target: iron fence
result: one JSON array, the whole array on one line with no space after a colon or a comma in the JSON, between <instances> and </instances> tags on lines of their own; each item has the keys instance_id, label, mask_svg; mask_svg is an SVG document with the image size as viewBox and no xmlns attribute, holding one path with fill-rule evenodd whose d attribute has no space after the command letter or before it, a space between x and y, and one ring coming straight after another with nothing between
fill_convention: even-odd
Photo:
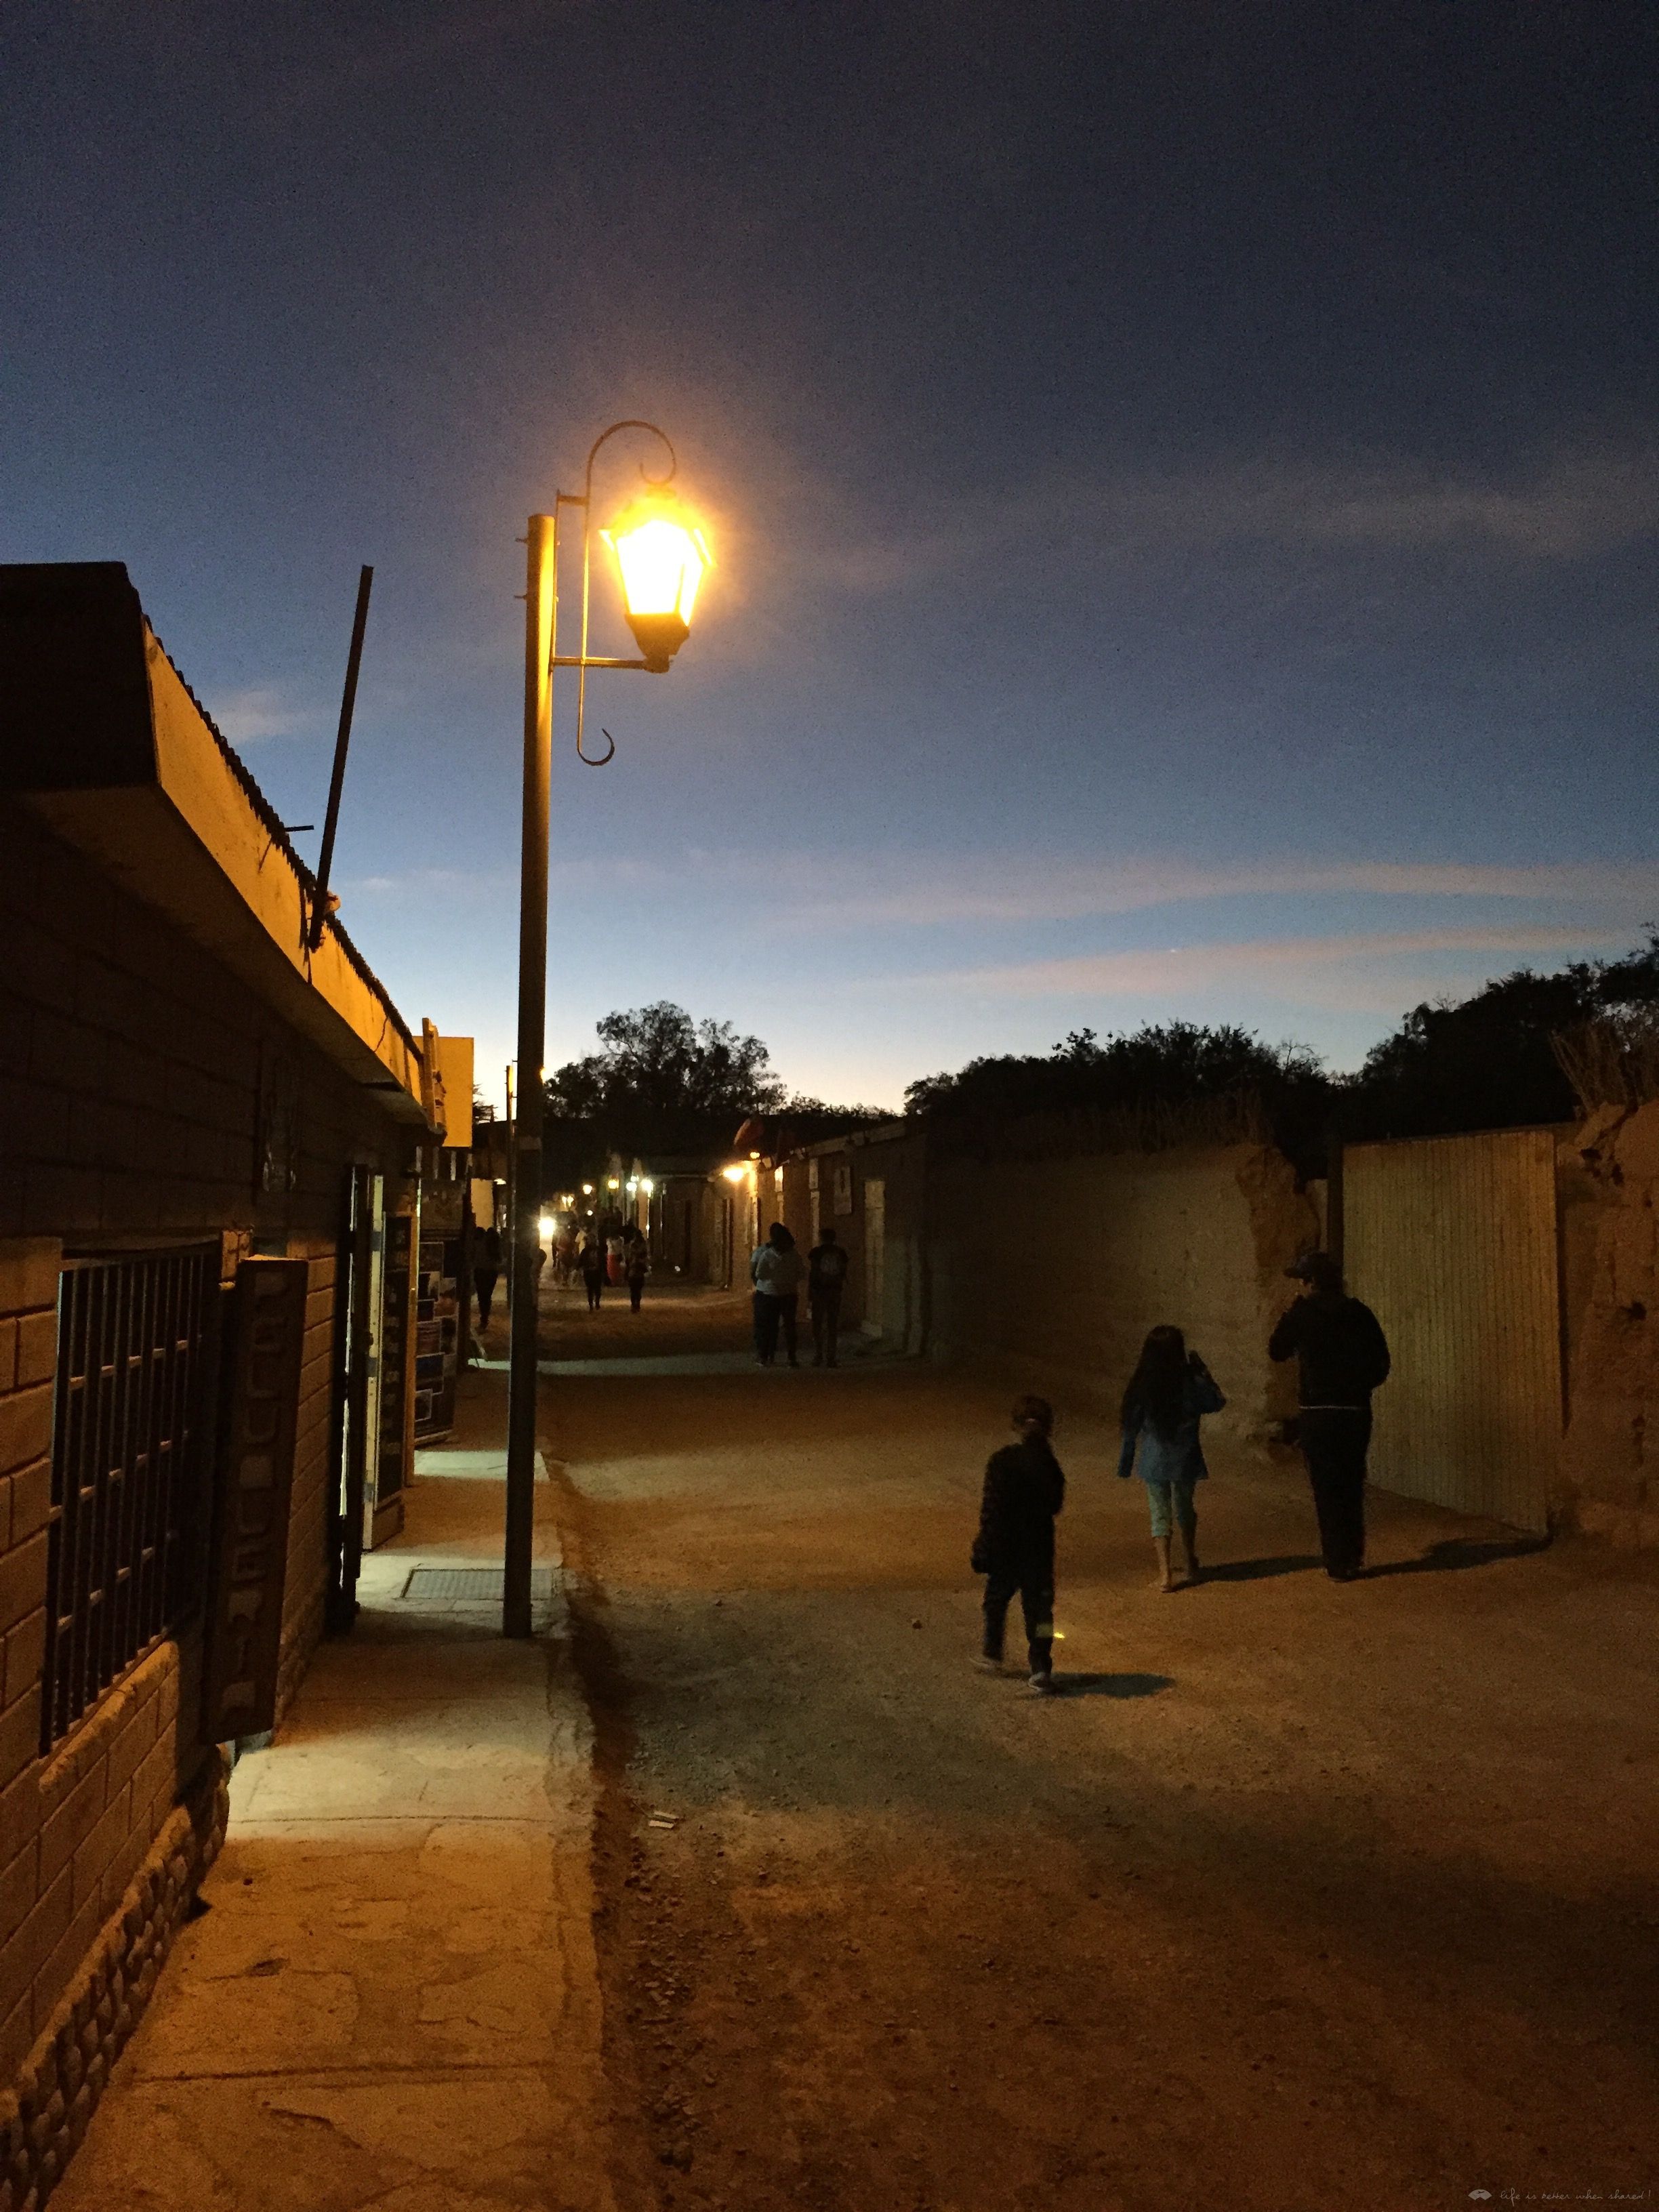
<instances>
[{"instance_id":1,"label":"iron fence","mask_svg":"<svg viewBox=\"0 0 1659 2212\"><path fill-rule=\"evenodd\" d=\"M124 1673L175 1629L199 1603L203 1553L200 1460L220 1267L217 1245L65 1261L60 1280L41 1747L48 1752Z\"/></svg>"}]
</instances>

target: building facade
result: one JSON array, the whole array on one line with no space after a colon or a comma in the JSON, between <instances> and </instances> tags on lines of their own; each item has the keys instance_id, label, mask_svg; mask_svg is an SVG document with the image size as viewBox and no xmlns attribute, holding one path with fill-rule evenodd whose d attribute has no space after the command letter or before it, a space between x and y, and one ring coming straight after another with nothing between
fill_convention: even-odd
<instances>
[{"instance_id":1,"label":"building facade","mask_svg":"<svg viewBox=\"0 0 1659 2212\"><path fill-rule=\"evenodd\" d=\"M349 1626L361 1549L398 1522L413 1437L418 1174L436 1139L422 1049L343 931L331 920L311 946L313 885L276 817L168 660L119 564L0 569L0 2090L12 2202L47 2190L77 2139L223 1832L230 1753L280 1716L326 1625Z\"/></svg>"}]
</instances>

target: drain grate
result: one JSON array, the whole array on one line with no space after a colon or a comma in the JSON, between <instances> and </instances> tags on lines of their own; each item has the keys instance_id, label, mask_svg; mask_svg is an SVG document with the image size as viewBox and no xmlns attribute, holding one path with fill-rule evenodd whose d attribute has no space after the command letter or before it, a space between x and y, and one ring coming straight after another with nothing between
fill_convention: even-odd
<instances>
[{"instance_id":1,"label":"drain grate","mask_svg":"<svg viewBox=\"0 0 1659 2212\"><path fill-rule=\"evenodd\" d=\"M504 1594L504 1573L502 1568L463 1568L417 1566L410 1571L401 1595L403 1599L420 1602L501 1603ZM531 1586L532 1601L545 1601L551 1596L551 1571L544 1569L532 1571Z\"/></svg>"}]
</instances>

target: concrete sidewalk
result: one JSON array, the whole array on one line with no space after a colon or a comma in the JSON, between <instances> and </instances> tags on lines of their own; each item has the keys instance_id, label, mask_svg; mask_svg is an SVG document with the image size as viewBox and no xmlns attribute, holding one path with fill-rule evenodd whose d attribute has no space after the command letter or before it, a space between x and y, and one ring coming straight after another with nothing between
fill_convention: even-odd
<instances>
[{"instance_id":1,"label":"concrete sidewalk","mask_svg":"<svg viewBox=\"0 0 1659 2212\"><path fill-rule=\"evenodd\" d=\"M538 1638L509 1644L498 1632L503 1376L466 1376L460 1426L447 1449L421 1454L404 1536L366 1560L356 1632L320 1650L276 1747L243 1758L234 1778L230 1838L203 1893L210 1910L185 1933L53 2204L65 2212L194 2212L221 2203L247 2212L611 2212L599 1996L591 1931L591 1751L584 1705L566 1653L546 1485L538 1496Z\"/></svg>"}]
</instances>

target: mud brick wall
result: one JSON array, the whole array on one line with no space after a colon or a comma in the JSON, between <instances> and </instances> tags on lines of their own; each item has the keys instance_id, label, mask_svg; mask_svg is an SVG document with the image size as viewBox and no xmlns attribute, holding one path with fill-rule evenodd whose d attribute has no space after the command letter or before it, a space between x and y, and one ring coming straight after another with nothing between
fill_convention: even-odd
<instances>
[{"instance_id":1,"label":"mud brick wall","mask_svg":"<svg viewBox=\"0 0 1659 2212\"><path fill-rule=\"evenodd\" d=\"M1152 1325L1176 1323L1209 1363L1230 1401L1212 1428L1240 1443L1261 1443L1268 1423L1293 1407L1294 1376L1267 1363L1266 1340L1293 1291L1281 1272L1299 1250L1319 1241L1322 1220L1316 1193L1297 1188L1291 1165L1270 1147L1244 1146L996 1162L948 1158L933 1162L926 1192L933 1352L950 1359L974 1358L1062 1402L1114 1412Z\"/></svg>"},{"instance_id":2,"label":"mud brick wall","mask_svg":"<svg viewBox=\"0 0 1659 2212\"><path fill-rule=\"evenodd\" d=\"M1659 1547L1659 1101L1632 1111L1609 1107L1591 1119L1561 1149L1562 1278L1567 1343L1566 1419L1554 1516L1561 1522L1626 1547Z\"/></svg>"}]
</instances>

